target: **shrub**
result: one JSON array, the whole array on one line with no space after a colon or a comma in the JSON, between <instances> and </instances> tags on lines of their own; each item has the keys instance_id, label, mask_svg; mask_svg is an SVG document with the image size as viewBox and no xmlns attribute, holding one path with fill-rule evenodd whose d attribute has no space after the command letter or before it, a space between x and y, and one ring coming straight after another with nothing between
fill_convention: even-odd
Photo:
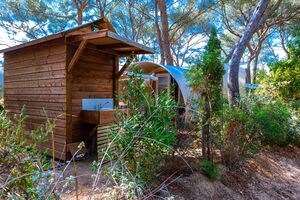
<instances>
[{"instance_id":1,"label":"shrub","mask_svg":"<svg viewBox=\"0 0 300 200\"><path fill-rule=\"evenodd\" d=\"M174 127L175 111L175 102L171 96L166 92L162 92L156 96L147 92L144 80L140 77L130 77L127 90L123 97L122 101L127 103L129 116L126 112L116 116L119 128L120 129L112 134L112 139L116 149L115 159L117 157L116 168L108 169L115 182L122 188L124 181L136 184L135 190L132 187L129 192L134 197L132 190L137 192L135 198L141 194L141 188L144 188L146 184L151 182L155 176L155 174L159 168L161 159L172 150L172 145L175 144L176 138L176 131ZM133 69L134 73L139 74L142 73L136 69Z\"/></svg>"},{"instance_id":2,"label":"shrub","mask_svg":"<svg viewBox=\"0 0 300 200\"><path fill-rule=\"evenodd\" d=\"M26 132L24 123L26 119L24 113L15 116L13 122L11 121L7 112L3 110L0 115L0 139L0 183L1 187L0 194L0 198L9 199L42 199L42 197L48 196L48 198L53 198L57 195L56 190L52 191L53 185L53 175L51 171L47 171L49 168L51 163L47 161L45 153L40 153L38 150L38 146L45 141L48 135L51 134L53 127L53 123L47 123L44 125L40 126L31 132ZM28 142L29 138L32 142Z\"/></svg>"},{"instance_id":3,"label":"shrub","mask_svg":"<svg viewBox=\"0 0 300 200\"><path fill-rule=\"evenodd\" d=\"M291 112L290 126L289 133L288 131L287 138L287 143L300 147L300 114L299 112L294 110L294 111Z\"/></svg>"},{"instance_id":4,"label":"shrub","mask_svg":"<svg viewBox=\"0 0 300 200\"><path fill-rule=\"evenodd\" d=\"M254 102L249 99L242 99L239 106L229 107L228 105L224 106L223 119L223 129L219 137L218 143L220 146L222 157L223 162L226 166L231 167L236 166L239 162L248 157L258 152L259 147L260 143L259 137L259 133L251 116L252 114L252 107Z\"/></svg>"},{"instance_id":5,"label":"shrub","mask_svg":"<svg viewBox=\"0 0 300 200\"><path fill-rule=\"evenodd\" d=\"M223 130L219 138L219 143L221 150L223 160L227 166L234 165L240 161L258 152L261 143L275 145L284 146L290 144L299 145L300 137L300 128L299 115L279 99L273 100L263 96L254 96L244 97L240 102L238 106L232 107L225 106L223 120Z\"/></svg>"},{"instance_id":6,"label":"shrub","mask_svg":"<svg viewBox=\"0 0 300 200\"><path fill-rule=\"evenodd\" d=\"M278 101L273 101L260 105L258 104L254 105L253 110L253 115L254 123L256 123L257 127L260 131L262 135L261 141L282 146L287 144L288 139L287 141L288 134L290 131L290 125L291 115L288 108L282 103L281 102L277 100Z\"/></svg>"},{"instance_id":7,"label":"shrub","mask_svg":"<svg viewBox=\"0 0 300 200\"><path fill-rule=\"evenodd\" d=\"M171 145L175 144L176 130L174 129L173 120L175 116L173 100L167 95L163 93L154 100L148 99L148 105L140 106L136 112L131 110L129 116L123 115L119 117L120 127L120 131L113 135L119 154L126 152L126 155L122 158L128 162L128 167L134 174L139 176L143 180L147 181L151 180L159 164L160 159L171 150ZM141 109L145 111L137 111Z\"/></svg>"},{"instance_id":8,"label":"shrub","mask_svg":"<svg viewBox=\"0 0 300 200\"><path fill-rule=\"evenodd\" d=\"M219 175L219 168L215 165L213 165L210 161L206 160L203 160L201 163L201 168L204 173L209 179L213 181L216 180Z\"/></svg>"},{"instance_id":9,"label":"shrub","mask_svg":"<svg viewBox=\"0 0 300 200\"><path fill-rule=\"evenodd\" d=\"M4 110L4 99L0 99L0 112Z\"/></svg>"}]
</instances>

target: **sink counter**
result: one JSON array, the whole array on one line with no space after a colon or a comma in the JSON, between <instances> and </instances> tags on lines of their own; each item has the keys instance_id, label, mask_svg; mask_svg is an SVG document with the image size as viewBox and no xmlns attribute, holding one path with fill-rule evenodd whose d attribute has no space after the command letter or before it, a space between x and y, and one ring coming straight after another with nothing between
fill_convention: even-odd
<instances>
[{"instance_id":1,"label":"sink counter","mask_svg":"<svg viewBox=\"0 0 300 200\"><path fill-rule=\"evenodd\" d=\"M111 123L114 121L115 117L115 112L127 112L127 109L104 109L100 111L92 110L82 110L81 113L81 121L85 123L98 124L106 124Z\"/></svg>"}]
</instances>

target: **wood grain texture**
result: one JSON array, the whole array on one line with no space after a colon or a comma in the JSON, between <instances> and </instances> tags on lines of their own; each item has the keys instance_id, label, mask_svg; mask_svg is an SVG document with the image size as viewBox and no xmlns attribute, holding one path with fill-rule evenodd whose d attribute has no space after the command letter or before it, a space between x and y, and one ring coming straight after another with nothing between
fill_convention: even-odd
<instances>
[{"instance_id":1,"label":"wood grain texture","mask_svg":"<svg viewBox=\"0 0 300 200\"><path fill-rule=\"evenodd\" d=\"M56 125L54 129L54 139L55 155L59 158L65 159L66 152L64 147L66 143L66 87L65 54L66 50L64 40L62 39L58 39L50 42L41 43L41 44L8 52L4 54L4 105L11 117L20 114L23 107L25 107L25 113L28 117L25 121L25 126L26 130L30 131L46 123L47 119L51 121ZM52 150L52 139L49 135L49 140L43 144L43 150L48 149L50 154Z\"/></svg>"},{"instance_id":2,"label":"wood grain texture","mask_svg":"<svg viewBox=\"0 0 300 200\"><path fill-rule=\"evenodd\" d=\"M98 125L97 124L101 125L102 124L106 124L114 122L115 118L115 112L126 112L126 110L124 109L120 110L113 110L95 111L82 111L81 114L81 118L82 122L94 124Z\"/></svg>"},{"instance_id":3,"label":"wood grain texture","mask_svg":"<svg viewBox=\"0 0 300 200\"><path fill-rule=\"evenodd\" d=\"M82 98L113 98L113 58L111 55L103 54L95 50L88 45L79 58L76 64L72 70L71 94L72 104L72 142L80 142L76 140L79 140L86 137L85 136L89 134L90 129L89 129L87 124L83 123L81 116Z\"/></svg>"},{"instance_id":4,"label":"wood grain texture","mask_svg":"<svg viewBox=\"0 0 300 200\"><path fill-rule=\"evenodd\" d=\"M68 71L71 71L73 67L74 67L78 60L81 54L85 48L87 44L87 40L82 40L78 48L72 58L69 64L68 65Z\"/></svg>"},{"instance_id":5,"label":"wood grain texture","mask_svg":"<svg viewBox=\"0 0 300 200\"><path fill-rule=\"evenodd\" d=\"M110 161L110 158L105 154L108 153L111 155L115 148L115 144L114 143L110 143L112 142L111 137L112 132L117 130L117 127L112 124L108 123L110 124L100 125L98 125L97 128L97 154L98 160L104 160L104 162Z\"/></svg>"}]
</instances>

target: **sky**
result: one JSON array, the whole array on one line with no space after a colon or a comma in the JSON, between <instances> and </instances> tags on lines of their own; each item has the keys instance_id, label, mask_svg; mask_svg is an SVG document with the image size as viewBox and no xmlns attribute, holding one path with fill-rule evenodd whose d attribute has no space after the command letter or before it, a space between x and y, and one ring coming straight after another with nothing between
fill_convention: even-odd
<instances>
[{"instance_id":1,"label":"sky","mask_svg":"<svg viewBox=\"0 0 300 200\"><path fill-rule=\"evenodd\" d=\"M12 46L17 45L17 43L9 39L8 34L4 28L0 27L0 45L0 49L4 49L9 47ZM4 61L3 60L3 54L0 53L0 60ZM21 34L17 36L18 38L22 37L22 34ZM0 67L0 71L3 71L3 69L4 68ZM5 45L1 45L2 44L7 44Z\"/></svg>"},{"instance_id":2,"label":"sky","mask_svg":"<svg viewBox=\"0 0 300 200\"><path fill-rule=\"evenodd\" d=\"M10 39L7 32L4 28L0 27L0 44L0 49L4 49L10 47L8 46L13 46L18 44L18 43ZM273 47L274 50L277 55L278 55L279 59L285 59L286 57L286 55L284 51L281 47L280 45L273 45L276 47ZM21 40L26 37L24 33L19 33L14 37L18 40ZM199 42L197 46L193 47L196 48L203 48L206 44L205 39L200 41L202 41L203 42ZM3 60L3 54L0 53L0 60ZM246 66L244 63L240 66L243 68L247 67ZM0 71L3 71L3 69L4 68L0 67ZM274 43L280 43L279 39L277 42ZM5 45L1 45L2 43L7 44ZM196 40L199 38L193 38ZM198 36L201 37L203 36ZM261 65L260 67L262 67Z\"/></svg>"},{"instance_id":3,"label":"sky","mask_svg":"<svg viewBox=\"0 0 300 200\"><path fill-rule=\"evenodd\" d=\"M7 45L0 45L0 49L7 48L9 46L13 46L17 44L17 43L9 39L8 34L4 28L0 27L0 44L4 43ZM18 39L22 39L20 38L24 37L24 35L20 33L21 34L19 34L15 37Z\"/></svg>"}]
</instances>

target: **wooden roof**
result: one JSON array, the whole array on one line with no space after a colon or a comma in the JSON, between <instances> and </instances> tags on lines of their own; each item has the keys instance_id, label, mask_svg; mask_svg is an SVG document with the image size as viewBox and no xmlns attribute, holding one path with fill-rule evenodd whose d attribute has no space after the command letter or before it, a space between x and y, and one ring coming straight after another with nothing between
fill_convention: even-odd
<instances>
[{"instance_id":1,"label":"wooden roof","mask_svg":"<svg viewBox=\"0 0 300 200\"><path fill-rule=\"evenodd\" d=\"M121 56L127 56L133 54L150 54L154 53L154 50L146 46L120 36L114 32L111 31L107 29L103 29L105 30L101 30L93 32L86 33L78 35L75 35L72 41L74 43L85 40L88 44L92 44L93 46L97 47L97 50L105 52L109 54L111 54Z\"/></svg>"},{"instance_id":2,"label":"wooden roof","mask_svg":"<svg viewBox=\"0 0 300 200\"><path fill-rule=\"evenodd\" d=\"M0 53L4 53L31 46L57 39L63 37L71 37L75 38L71 41L77 42L85 40L87 41L87 43L95 45L100 50L106 51L108 53L117 55L122 56L127 56L133 54L150 54L154 53L154 50L141 44L120 36L116 34L114 29L111 25L106 18L103 18L65 31L52 35L48 36L15 46L0 50ZM93 28L103 29L98 31L93 31Z\"/></svg>"}]
</instances>

